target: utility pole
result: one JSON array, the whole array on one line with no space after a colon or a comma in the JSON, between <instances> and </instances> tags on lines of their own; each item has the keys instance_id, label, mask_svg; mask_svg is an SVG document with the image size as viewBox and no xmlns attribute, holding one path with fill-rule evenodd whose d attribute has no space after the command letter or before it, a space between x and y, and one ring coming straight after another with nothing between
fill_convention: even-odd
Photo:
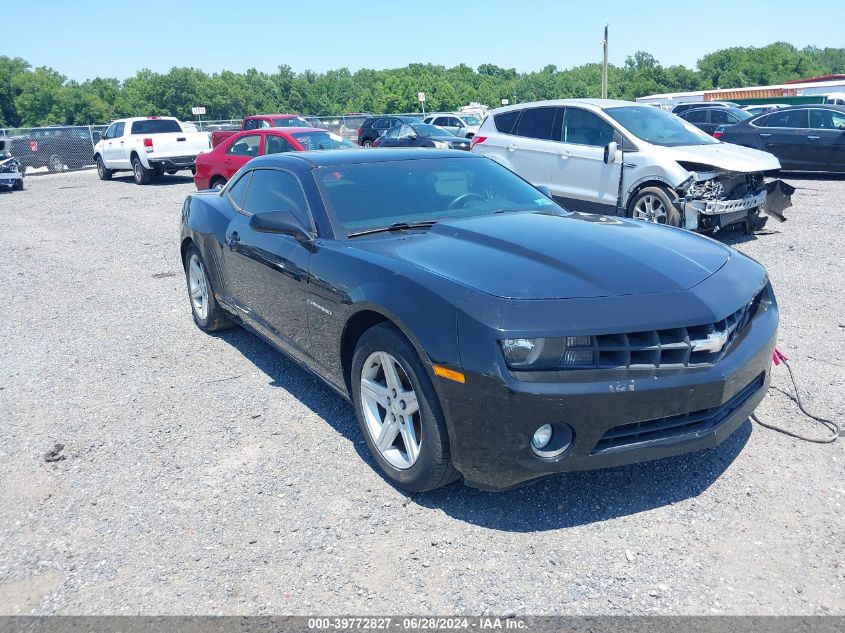
<instances>
[{"instance_id":1,"label":"utility pole","mask_svg":"<svg viewBox=\"0 0 845 633\"><path fill-rule=\"evenodd\" d=\"M603 50L602 80L601 95L602 99L606 99L608 95L608 24L606 24L604 30L604 39L602 40Z\"/></svg>"}]
</instances>

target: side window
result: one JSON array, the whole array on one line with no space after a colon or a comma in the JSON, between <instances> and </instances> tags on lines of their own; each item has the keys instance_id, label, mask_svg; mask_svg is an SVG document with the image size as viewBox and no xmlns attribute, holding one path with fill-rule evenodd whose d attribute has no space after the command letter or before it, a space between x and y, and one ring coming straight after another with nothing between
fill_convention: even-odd
<instances>
[{"instance_id":1,"label":"side window","mask_svg":"<svg viewBox=\"0 0 845 633\"><path fill-rule=\"evenodd\" d=\"M804 128L808 127L807 109L786 109L781 111L775 112L769 115L766 122L766 127L773 128Z\"/></svg>"},{"instance_id":2,"label":"side window","mask_svg":"<svg viewBox=\"0 0 845 633\"><path fill-rule=\"evenodd\" d=\"M247 192L244 208L248 213L254 214L273 211L290 211L302 222L303 226L310 229L312 225L308 211L307 204L298 179L288 172L266 169L253 170L252 182Z\"/></svg>"},{"instance_id":3,"label":"side window","mask_svg":"<svg viewBox=\"0 0 845 633\"><path fill-rule=\"evenodd\" d=\"M226 189L227 194L234 205L239 209L243 208L244 200L248 185L253 172L250 171L246 173L233 184Z\"/></svg>"},{"instance_id":4,"label":"side window","mask_svg":"<svg viewBox=\"0 0 845 633\"><path fill-rule=\"evenodd\" d=\"M447 121L447 125L453 127L459 127L457 128L463 127L461 121L454 117L449 117Z\"/></svg>"},{"instance_id":5,"label":"side window","mask_svg":"<svg viewBox=\"0 0 845 633\"><path fill-rule=\"evenodd\" d=\"M125 127L125 123L123 122L118 122L115 126L114 134L113 137L115 138L119 138L123 136Z\"/></svg>"},{"instance_id":6,"label":"side window","mask_svg":"<svg viewBox=\"0 0 845 633\"><path fill-rule=\"evenodd\" d=\"M728 124L737 122L737 118L729 113L726 109L714 109L710 111L711 123L718 124Z\"/></svg>"},{"instance_id":7,"label":"side window","mask_svg":"<svg viewBox=\"0 0 845 633\"><path fill-rule=\"evenodd\" d=\"M114 138L114 134L116 127L117 123L112 123L105 132L102 137L104 139L110 139Z\"/></svg>"},{"instance_id":8,"label":"side window","mask_svg":"<svg viewBox=\"0 0 845 633\"><path fill-rule=\"evenodd\" d=\"M599 147L603 147L614 140L614 128L595 114L588 111L573 107L567 107L565 115L562 133L562 140L566 143Z\"/></svg>"},{"instance_id":9,"label":"side window","mask_svg":"<svg viewBox=\"0 0 845 633\"><path fill-rule=\"evenodd\" d=\"M296 151L294 147L286 138L272 134L267 134L265 137L265 154L285 153L286 152Z\"/></svg>"},{"instance_id":10,"label":"side window","mask_svg":"<svg viewBox=\"0 0 845 633\"><path fill-rule=\"evenodd\" d=\"M522 111L520 110L514 110L498 114L493 117L495 128L500 132L506 134L513 134L515 125L519 116Z\"/></svg>"},{"instance_id":11,"label":"side window","mask_svg":"<svg viewBox=\"0 0 845 633\"><path fill-rule=\"evenodd\" d=\"M260 135L256 134L242 137L233 142L227 150L225 154L230 155L254 157L258 155L260 142Z\"/></svg>"},{"instance_id":12,"label":"side window","mask_svg":"<svg viewBox=\"0 0 845 633\"><path fill-rule=\"evenodd\" d=\"M441 126L449 125L447 121L448 121L447 117L438 117L436 118L435 118L432 124L434 125Z\"/></svg>"},{"instance_id":13,"label":"side window","mask_svg":"<svg viewBox=\"0 0 845 633\"><path fill-rule=\"evenodd\" d=\"M252 130L260 128L260 121L255 119L250 119L246 121L245 120L243 128L245 130Z\"/></svg>"},{"instance_id":14,"label":"side window","mask_svg":"<svg viewBox=\"0 0 845 633\"><path fill-rule=\"evenodd\" d=\"M681 117L689 122L694 123L707 123L707 111L702 109L698 109L696 110L688 110L680 115Z\"/></svg>"},{"instance_id":15,"label":"side window","mask_svg":"<svg viewBox=\"0 0 845 633\"><path fill-rule=\"evenodd\" d=\"M522 116L519 120L516 134L523 137L545 140L552 140L553 126L557 109L553 107L538 107L524 110Z\"/></svg>"},{"instance_id":16,"label":"side window","mask_svg":"<svg viewBox=\"0 0 845 633\"><path fill-rule=\"evenodd\" d=\"M389 127L387 118L379 118L372 122L371 127L377 129L383 129Z\"/></svg>"},{"instance_id":17,"label":"side window","mask_svg":"<svg viewBox=\"0 0 845 633\"><path fill-rule=\"evenodd\" d=\"M395 139L399 137L400 130L402 129L402 126L395 126L389 130L385 133L385 137Z\"/></svg>"},{"instance_id":18,"label":"side window","mask_svg":"<svg viewBox=\"0 0 845 633\"><path fill-rule=\"evenodd\" d=\"M811 109L809 112L809 127L815 129L845 130L845 114L831 110L817 109Z\"/></svg>"},{"instance_id":19,"label":"side window","mask_svg":"<svg viewBox=\"0 0 845 633\"><path fill-rule=\"evenodd\" d=\"M769 117L769 115L765 115L760 117L753 120L753 125L757 127L767 127L767 121Z\"/></svg>"}]
</instances>

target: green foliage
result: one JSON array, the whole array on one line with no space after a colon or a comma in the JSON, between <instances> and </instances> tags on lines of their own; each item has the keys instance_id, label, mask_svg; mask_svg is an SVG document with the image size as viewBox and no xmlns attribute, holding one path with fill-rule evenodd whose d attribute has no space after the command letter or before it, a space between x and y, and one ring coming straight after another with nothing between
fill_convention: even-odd
<instances>
[{"instance_id":1,"label":"green foliage","mask_svg":"<svg viewBox=\"0 0 845 633\"><path fill-rule=\"evenodd\" d=\"M380 70L362 69L351 73L346 67L321 73L307 70L298 74L285 64L270 74L249 68L244 74L227 71L210 74L195 68L175 67L165 74L143 69L123 81L112 78L97 78L79 84L46 67L33 68L23 59L0 56L0 126L34 126L54 123L75 124L102 123L117 117L166 114L189 119L192 106L205 105L208 119L228 119L256 113L287 112L332 116L348 112L409 112L418 110L417 92L426 92L426 110L452 110L473 100L497 107L504 97L515 103L533 100L574 97L599 97L601 89L601 65L589 64L565 70L549 65L539 71L526 73L485 63L474 69L462 64L451 68L430 64L411 64L404 68ZM652 55L641 50L628 57L623 67L609 67L609 97L632 99L646 94L771 84L828 73L845 73L845 48L798 48L786 43L775 43L761 48L741 47L720 50L701 57L695 70L680 66L665 67Z\"/></svg>"}]
</instances>

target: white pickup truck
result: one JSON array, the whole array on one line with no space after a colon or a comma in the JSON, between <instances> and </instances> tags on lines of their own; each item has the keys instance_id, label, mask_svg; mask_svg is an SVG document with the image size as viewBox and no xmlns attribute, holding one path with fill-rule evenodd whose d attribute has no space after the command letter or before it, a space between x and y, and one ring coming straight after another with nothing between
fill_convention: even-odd
<instances>
[{"instance_id":1,"label":"white pickup truck","mask_svg":"<svg viewBox=\"0 0 845 633\"><path fill-rule=\"evenodd\" d=\"M94 146L94 158L100 180L109 180L114 172L131 170L136 183L140 185L149 183L153 175L172 174L180 170L190 169L194 173L197 154L211 150L210 134L202 132L187 132L177 119L170 117L145 117L115 120Z\"/></svg>"}]
</instances>

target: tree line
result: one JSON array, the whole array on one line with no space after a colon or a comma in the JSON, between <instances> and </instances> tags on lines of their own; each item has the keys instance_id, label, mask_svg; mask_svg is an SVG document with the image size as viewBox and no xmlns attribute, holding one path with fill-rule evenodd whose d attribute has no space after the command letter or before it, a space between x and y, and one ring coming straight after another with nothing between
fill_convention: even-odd
<instances>
[{"instance_id":1,"label":"tree line","mask_svg":"<svg viewBox=\"0 0 845 633\"><path fill-rule=\"evenodd\" d=\"M363 69L352 72L345 68L319 73L308 70L299 73L282 64L272 74L252 69L242 73L224 71L210 74L196 68L175 67L165 74L144 69L126 80L99 77L79 83L48 67L35 67L23 59L0 56L0 127L27 127L52 124L95 124L126 116L170 115L191 120L191 106L206 106L206 119L227 119L260 112L287 112L314 115L335 115L347 112L412 112L418 110L417 92L426 92L426 109L451 111L474 100L495 107L505 98L512 103L554 98L599 97L601 90L601 64L588 64L564 70L549 64L540 71L524 72L485 63L475 69L463 64L449 68L430 64L411 64L403 68L378 70ZM786 43L776 43L763 47L737 47L719 50L700 58L694 70L680 65L664 66L651 54L640 51L627 58L623 66L609 67L609 97L629 100L646 94L781 83L788 80L832 73L845 73L845 48L796 47Z\"/></svg>"}]
</instances>

